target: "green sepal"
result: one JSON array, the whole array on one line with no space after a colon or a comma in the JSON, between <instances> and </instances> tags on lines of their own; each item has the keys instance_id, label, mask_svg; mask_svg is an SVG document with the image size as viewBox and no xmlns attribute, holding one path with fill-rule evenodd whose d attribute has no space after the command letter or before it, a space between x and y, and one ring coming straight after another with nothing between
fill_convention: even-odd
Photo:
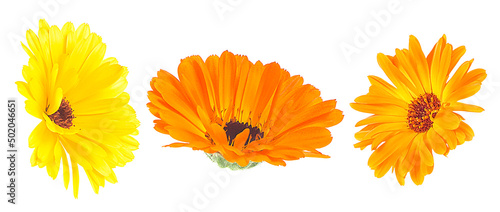
<instances>
[{"instance_id":1,"label":"green sepal","mask_svg":"<svg viewBox=\"0 0 500 212\"><path fill-rule=\"evenodd\" d=\"M212 153L214 154L205 153L213 162L217 163L219 167L224 168L228 168L232 170L243 170L252 168L260 164L260 162L256 162L250 161L247 166L243 167L235 163L228 162L220 153Z\"/></svg>"}]
</instances>

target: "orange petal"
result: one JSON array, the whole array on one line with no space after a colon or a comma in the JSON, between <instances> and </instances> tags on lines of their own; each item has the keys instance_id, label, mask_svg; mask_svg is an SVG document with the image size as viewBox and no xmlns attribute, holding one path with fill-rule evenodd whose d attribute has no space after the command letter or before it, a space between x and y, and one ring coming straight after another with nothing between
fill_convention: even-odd
<instances>
[{"instance_id":1,"label":"orange petal","mask_svg":"<svg viewBox=\"0 0 500 212\"><path fill-rule=\"evenodd\" d=\"M461 47L458 47L453 50L451 59L450 66L448 72L449 73L451 72L462 56L465 54L466 50L464 46L459 46Z\"/></svg>"},{"instance_id":2,"label":"orange petal","mask_svg":"<svg viewBox=\"0 0 500 212\"><path fill-rule=\"evenodd\" d=\"M404 50L396 49L396 56L395 56L397 59L399 64L397 64L398 69L400 70L415 87L417 93L425 93L425 90L422 83L420 83L424 81L421 81L418 75L418 69L414 66L412 65L416 63L412 61L415 59L408 57L408 53L405 48Z\"/></svg>"},{"instance_id":3,"label":"orange petal","mask_svg":"<svg viewBox=\"0 0 500 212\"><path fill-rule=\"evenodd\" d=\"M438 126L434 126L434 130L439 134L448 145L449 149L452 150L456 148L457 144L457 139L455 134L454 131L444 129Z\"/></svg>"},{"instance_id":4,"label":"orange petal","mask_svg":"<svg viewBox=\"0 0 500 212\"><path fill-rule=\"evenodd\" d=\"M372 86L370 86L370 93L373 93L374 95L381 96L385 96L399 98L400 96L395 87L387 82L381 78L376 76L372 75L368 76L370 82ZM407 99L410 100L412 99Z\"/></svg>"},{"instance_id":5,"label":"orange petal","mask_svg":"<svg viewBox=\"0 0 500 212\"><path fill-rule=\"evenodd\" d=\"M403 122L397 122L395 123L387 123L381 124L377 126L367 134L366 134L365 138L372 138L378 134L378 133L387 132L401 131L404 132L409 130L407 126L407 123Z\"/></svg>"},{"instance_id":6,"label":"orange petal","mask_svg":"<svg viewBox=\"0 0 500 212\"><path fill-rule=\"evenodd\" d=\"M196 55L183 59L179 65L178 69L178 73L180 82L183 86L186 91L187 95L189 95L189 99L193 100L197 105L202 107L206 111L210 113L209 116L211 116L213 106L210 101L209 97L213 96L213 89L210 77L204 75L209 75L206 66L201 57Z\"/></svg>"},{"instance_id":7,"label":"orange petal","mask_svg":"<svg viewBox=\"0 0 500 212\"><path fill-rule=\"evenodd\" d=\"M465 74L469 69L473 61L472 59L471 61L467 61L462 64L456 71L449 81L447 83L445 88L443 92L443 99L447 99L447 97L457 89L458 89L462 79Z\"/></svg>"},{"instance_id":8,"label":"orange petal","mask_svg":"<svg viewBox=\"0 0 500 212\"><path fill-rule=\"evenodd\" d=\"M450 110L446 109L441 109L437 114L433 121L434 121L434 124L444 129L451 130L457 129L461 121L461 119L457 116Z\"/></svg>"},{"instance_id":9,"label":"orange petal","mask_svg":"<svg viewBox=\"0 0 500 212\"><path fill-rule=\"evenodd\" d=\"M329 100L327 101L321 102L302 111L300 113L293 117L294 118L286 123L286 124L281 130L280 134L285 133L289 130L294 130L299 129L305 127L311 127L315 126L322 127L329 127L340 123L343 118L342 111L335 109L336 104L336 100Z\"/></svg>"},{"instance_id":10,"label":"orange petal","mask_svg":"<svg viewBox=\"0 0 500 212\"><path fill-rule=\"evenodd\" d=\"M204 127L203 126L195 125L192 121L187 118L182 116L175 112L168 110L161 110L160 113L161 120L168 121L168 123L165 123L171 126L175 126L175 127L192 133L200 136L204 136L206 131Z\"/></svg>"},{"instance_id":11,"label":"orange petal","mask_svg":"<svg viewBox=\"0 0 500 212\"><path fill-rule=\"evenodd\" d=\"M457 144L460 145L464 143L465 141L465 133L463 132L459 129L457 130L455 130L455 134L457 139Z\"/></svg>"},{"instance_id":12,"label":"orange petal","mask_svg":"<svg viewBox=\"0 0 500 212\"><path fill-rule=\"evenodd\" d=\"M481 83L476 81L475 82L464 86L462 86L454 91L455 92L451 93L447 99L444 99L445 102L455 102L469 97L475 94L479 91L481 87Z\"/></svg>"},{"instance_id":13,"label":"orange petal","mask_svg":"<svg viewBox=\"0 0 500 212\"><path fill-rule=\"evenodd\" d=\"M171 137L179 141L187 142L189 145L186 146L201 148L205 148L211 145L210 141L203 137L180 128L169 126L171 127L166 127L166 129ZM172 147L175 146L174 144Z\"/></svg>"},{"instance_id":14,"label":"orange petal","mask_svg":"<svg viewBox=\"0 0 500 212\"><path fill-rule=\"evenodd\" d=\"M233 139L233 146L237 149L243 149L243 148L245 144L248 139L249 134L250 132L249 128L246 128Z\"/></svg>"},{"instance_id":15,"label":"orange petal","mask_svg":"<svg viewBox=\"0 0 500 212\"><path fill-rule=\"evenodd\" d=\"M294 160L305 157L305 155L303 151L301 150L290 148L277 148L272 150L269 150L267 154L269 157L278 158L286 160Z\"/></svg>"},{"instance_id":16,"label":"orange petal","mask_svg":"<svg viewBox=\"0 0 500 212\"><path fill-rule=\"evenodd\" d=\"M399 94L401 95L406 99L411 99L412 94L414 94L418 93L418 91L414 85L406 78L399 69L392 64L387 56L381 53L377 54L377 60L379 65L384 71L391 81L396 87L400 91Z\"/></svg>"},{"instance_id":17,"label":"orange petal","mask_svg":"<svg viewBox=\"0 0 500 212\"><path fill-rule=\"evenodd\" d=\"M362 150L367 147L367 146L372 144L372 142L376 139L365 139L367 140L363 140L355 144L354 145L355 148L360 148Z\"/></svg>"},{"instance_id":18,"label":"orange petal","mask_svg":"<svg viewBox=\"0 0 500 212\"><path fill-rule=\"evenodd\" d=\"M403 108L407 108L408 106L408 104L404 101L398 98L387 97L385 96L367 95L363 95L358 97L354 100L356 103L371 104L389 104L398 106Z\"/></svg>"},{"instance_id":19,"label":"orange petal","mask_svg":"<svg viewBox=\"0 0 500 212\"><path fill-rule=\"evenodd\" d=\"M234 98L234 95L236 91L237 87L235 84L235 78L237 69L235 55L230 52L226 51L221 54L220 60L219 58L218 72L219 80L218 78L219 96L220 103L219 108L222 109L226 109L230 107L231 102Z\"/></svg>"},{"instance_id":20,"label":"orange petal","mask_svg":"<svg viewBox=\"0 0 500 212\"><path fill-rule=\"evenodd\" d=\"M465 141L470 141L474 137L474 133L472 129L469 125L464 122L460 122L460 124L458 130L459 130L464 133L465 137Z\"/></svg>"},{"instance_id":21,"label":"orange petal","mask_svg":"<svg viewBox=\"0 0 500 212\"><path fill-rule=\"evenodd\" d=\"M469 97L473 95L478 92L481 86L481 83L486 77L487 76L484 69L476 69L466 73L459 82L455 83L454 87L456 88L449 91L451 93L448 97L443 99L446 102L455 102L461 99L464 99Z\"/></svg>"},{"instance_id":22,"label":"orange petal","mask_svg":"<svg viewBox=\"0 0 500 212\"><path fill-rule=\"evenodd\" d=\"M398 106L387 104L377 104L379 105L371 104L367 104L351 103L350 106L354 109L358 111L366 113L370 113L380 115L385 115L402 116L406 115L408 113L406 109Z\"/></svg>"},{"instance_id":23,"label":"orange petal","mask_svg":"<svg viewBox=\"0 0 500 212\"><path fill-rule=\"evenodd\" d=\"M356 123L355 127L371 124L385 123L402 122L407 122L406 117L407 116L398 116L380 115L373 115L360 121Z\"/></svg>"},{"instance_id":24,"label":"orange petal","mask_svg":"<svg viewBox=\"0 0 500 212\"><path fill-rule=\"evenodd\" d=\"M369 167L374 168L376 167L387 159L395 153L395 152L400 150L400 148L405 147L413 140L416 135L416 133L408 131L404 131L399 133L388 139L385 143L381 145L373 152L368 161L368 163Z\"/></svg>"},{"instance_id":25,"label":"orange petal","mask_svg":"<svg viewBox=\"0 0 500 212\"><path fill-rule=\"evenodd\" d=\"M411 35L410 37L409 48L410 57L414 58L416 60L415 63L420 82L423 86L425 91L428 93L432 92L431 91L430 72L428 64L419 42L415 36Z\"/></svg>"},{"instance_id":26,"label":"orange petal","mask_svg":"<svg viewBox=\"0 0 500 212\"><path fill-rule=\"evenodd\" d=\"M161 133L168 134L168 130L165 129L165 128L170 125L168 125L160 119L156 119L158 120L154 120L155 125L154 128L157 131Z\"/></svg>"},{"instance_id":27,"label":"orange petal","mask_svg":"<svg viewBox=\"0 0 500 212\"><path fill-rule=\"evenodd\" d=\"M311 127L307 128L292 132L284 136L277 141L276 140L275 146L280 147L287 147L306 150L320 148L327 146L331 142L332 138L330 134L330 131L325 128L321 127Z\"/></svg>"},{"instance_id":28,"label":"orange petal","mask_svg":"<svg viewBox=\"0 0 500 212\"><path fill-rule=\"evenodd\" d=\"M459 111L476 112L483 112L484 110L483 108L478 106L464 103L458 102L453 102L455 103L451 103L450 106L447 107L447 109L455 111Z\"/></svg>"},{"instance_id":29,"label":"orange petal","mask_svg":"<svg viewBox=\"0 0 500 212\"><path fill-rule=\"evenodd\" d=\"M423 139L427 139L435 153L443 155L444 154L447 152L448 148L445 143L445 142L439 134L432 128L426 133L426 137Z\"/></svg>"},{"instance_id":30,"label":"orange petal","mask_svg":"<svg viewBox=\"0 0 500 212\"><path fill-rule=\"evenodd\" d=\"M487 75L485 70L483 69L475 69L464 75L462 83L464 84L468 84L478 81L476 82L481 82L485 79Z\"/></svg>"},{"instance_id":31,"label":"orange petal","mask_svg":"<svg viewBox=\"0 0 500 212\"><path fill-rule=\"evenodd\" d=\"M420 133L415 136L415 137L411 143L411 145L409 145L407 150L403 151L396 169L396 174L402 176L406 176L406 175L415 165L418 161L416 161L416 156L419 152L420 151L418 150L424 146L424 142L423 140L424 134ZM401 183L404 184L404 178Z\"/></svg>"}]
</instances>

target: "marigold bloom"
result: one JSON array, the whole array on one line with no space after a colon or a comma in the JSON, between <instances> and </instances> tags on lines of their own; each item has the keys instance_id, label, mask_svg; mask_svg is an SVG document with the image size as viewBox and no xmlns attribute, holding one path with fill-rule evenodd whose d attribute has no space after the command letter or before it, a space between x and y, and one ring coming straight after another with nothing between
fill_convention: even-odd
<instances>
[{"instance_id":1,"label":"marigold bloom","mask_svg":"<svg viewBox=\"0 0 500 212\"><path fill-rule=\"evenodd\" d=\"M404 186L404 180L408 172L415 184L419 185L423 183L424 177L432 172L434 167L433 151L438 154L445 156L458 145L471 140L474 134L470 126L463 122L464 118L454 111L483 112L482 107L463 103L457 101L470 97L480 90L481 82L487 77L484 69L469 70L473 60L464 62L449 78L453 69L465 52L465 47L454 48L446 42L446 36L443 35L426 58L418 41L414 36L410 36L409 49L396 49L396 56L390 56L379 53L377 59L380 66L393 84L375 76L368 76L371 85L368 94L359 97L350 105L357 111L374 114L358 122L356 126L367 125L354 136L361 141L353 146L362 149L370 145L374 151L368 161L369 167L375 171L375 177L382 177L392 168L400 184Z\"/></svg>"},{"instance_id":2,"label":"marigold bloom","mask_svg":"<svg viewBox=\"0 0 500 212\"><path fill-rule=\"evenodd\" d=\"M31 30L27 30L27 41L29 48L22 44L23 48L30 57L28 64L24 66L22 71L25 82L20 81L16 82L19 92L28 99L25 102L27 113L42 120L29 136L29 147L34 149L31 158L32 166L46 167L49 176L54 179L58 176L61 160L63 165L64 186L68 188L70 174L69 167L71 161L74 197L78 197L79 177L79 165L83 167L96 194L100 186L104 187L105 180L112 183L118 182L113 169L117 166L123 166L134 158L132 151L137 149L139 144L131 135L136 135L139 122L136 118L135 111L128 105L129 95L123 92L127 85L127 69L119 64L115 58L104 59L106 47L101 38L97 34L91 33L88 24L81 24L76 31L73 24L68 21L61 30L56 26L49 26L45 20L40 20L38 35Z\"/></svg>"},{"instance_id":3,"label":"marigold bloom","mask_svg":"<svg viewBox=\"0 0 500 212\"><path fill-rule=\"evenodd\" d=\"M259 60L254 64L248 60L246 56L235 55L225 50L220 57L213 55L204 60L199 56L193 56L183 59L178 68L179 79L161 69L151 82L152 91L147 94L150 100L148 106L152 114L160 119L154 121L156 130L169 135L180 142L170 144L169 147L189 147L195 150L201 150L208 154L210 158L221 166L236 169L253 167L256 163L264 161L274 165L286 165L284 160L294 160L305 157L329 157L316 150L328 145L332 139L330 131L325 128L338 124L343 118L342 111L335 109L336 100L323 101L318 89L308 84L304 85L302 77L292 76L276 63L262 64Z\"/></svg>"}]
</instances>

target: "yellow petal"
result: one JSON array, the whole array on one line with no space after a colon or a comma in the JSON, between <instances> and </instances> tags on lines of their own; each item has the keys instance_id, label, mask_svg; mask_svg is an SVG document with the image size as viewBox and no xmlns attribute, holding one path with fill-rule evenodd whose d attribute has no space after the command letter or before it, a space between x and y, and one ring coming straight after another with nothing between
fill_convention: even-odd
<instances>
[{"instance_id":1,"label":"yellow petal","mask_svg":"<svg viewBox=\"0 0 500 212\"><path fill-rule=\"evenodd\" d=\"M74 111L75 116L92 115L109 113L120 109L124 106L128 104L130 97L125 91L118 96L114 98L95 100L83 101L77 104L73 104L71 105Z\"/></svg>"},{"instance_id":2,"label":"yellow petal","mask_svg":"<svg viewBox=\"0 0 500 212\"><path fill-rule=\"evenodd\" d=\"M116 175L112 169L111 172L108 176L105 176L105 179L109 182L114 184L118 182L117 179Z\"/></svg>"},{"instance_id":3,"label":"yellow petal","mask_svg":"<svg viewBox=\"0 0 500 212\"><path fill-rule=\"evenodd\" d=\"M68 129L63 128L54 123L48 116L47 114L43 113L42 114L43 120L44 120L47 128L54 133L62 135L65 134L74 134L78 132L80 128L72 127Z\"/></svg>"},{"instance_id":4,"label":"yellow petal","mask_svg":"<svg viewBox=\"0 0 500 212\"><path fill-rule=\"evenodd\" d=\"M28 99L28 100L25 101L25 108L27 112L31 115L35 117L43 120L43 116L44 112L43 113L42 109L36 101Z\"/></svg>"},{"instance_id":5,"label":"yellow petal","mask_svg":"<svg viewBox=\"0 0 500 212\"><path fill-rule=\"evenodd\" d=\"M46 127L44 122L42 121L37 125L31 133L28 139L30 148L34 148L38 147L41 142L45 139L45 136L51 136L48 134L52 132L48 131Z\"/></svg>"},{"instance_id":6,"label":"yellow petal","mask_svg":"<svg viewBox=\"0 0 500 212\"><path fill-rule=\"evenodd\" d=\"M40 108L42 108L45 112L45 109L47 105L47 99L46 92L45 94L46 89L40 81L36 80L32 80L28 85L30 93L31 93L34 99L38 104Z\"/></svg>"},{"instance_id":7,"label":"yellow petal","mask_svg":"<svg viewBox=\"0 0 500 212\"><path fill-rule=\"evenodd\" d=\"M44 19L40 19L39 22L39 27L40 29L48 31L50 27L46 20Z\"/></svg>"},{"instance_id":8,"label":"yellow petal","mask_svg":"<svg viewBox=\"0 0 500 212\"><path fill-rule=\"evenodd\" d=\"M61 148L61 152L63 164L63 171L64 185L66 189L68 189L70 173L69 172L69 168L67 156L65 151ZM63 146L59 143L58 145L59 145Z\"/></svg>"},{"instance_id":9,"label":"yellow petal","mask_svg":"<svg viewBox=\"0 0 500 212\"><path fill-rule=\"evenodd\" d=\"M20 81L17 81L16 83L18 91L26 98L29 99L33 99L33 98L29 90L28 84L24 82Z\"/></svg>"},{"instance_id":10,"label":"yellow petal","mask_svg":"<svg viewBox=\"0 0 500 212\"><path fill-rule=\"evenodd\" d=\"M74 159L70 156L72 169L73 179L73 190L74 198L77 199L78 199L79 181L79 176L78 165Z\"/></svg>"},{"instance_id":11,"label":"yellow petal","mask_svg":"<svg viewBox=\"0 0 500 212\"><path fill-rule=\"evenodd\" d=\"M77 28L76 33L76 40L81 40L88 37L90 34L90 28L88 24L84 23L82 24Z\"/></svg>"},{"instance_id":12,"label":"yellow petal","mask_svg":"<svg viewBox=\"0 0 500 212\"><path fill-rule=\"evenodd\" d=\"M60 30L57 26L53 25L55 26L50 27L49 34L50 40L50 47L52 59L52 61L59 61L60 57L63 52L63 39L62 34Z\"/></svg>"},{"instance_id":13,"label":"yellow petal","mask_svg":"<svg viewBox=\"0 0 500 212\"><path fill-rule=\"evenodd\" d=\"M63 98L63 93L61 88L57 88L53 96L50 96L49 101L48 109L47 110L47 114L51 115L56 112L59 108L62 100Z\"/></svg>"}]
</instances>

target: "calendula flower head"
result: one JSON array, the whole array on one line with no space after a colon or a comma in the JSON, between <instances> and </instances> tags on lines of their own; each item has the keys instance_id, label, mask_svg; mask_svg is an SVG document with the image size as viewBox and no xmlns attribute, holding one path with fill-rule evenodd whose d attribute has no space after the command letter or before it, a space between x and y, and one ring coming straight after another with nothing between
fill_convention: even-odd
<instances>
[{"instance_id":1,"label":"calendula flower head","mask_svg":"<svg viewBox=\"0 0 500 212\"><path fill-rule=\"evenodd\" d=\"M204 60L199 56L193 56L183 59L178 68L178 79L168 72L161 69L151 82L152 91L147 92L150 102L148 106L152 114L158 118L155 122L155 130L169 135L179 141L165 146L172 147L189 147L195 150L201 150L208 154L210 158L221 166L233 169L243 169L252 167L263 160L274 165L286 165L285 160L295 160L305 157L329 158L317 150L328 145L332 139L330 132L327 128L337 124L343 119L342 111L335 109L336 100L322 101L319 90L309 84L303 85L303 78L297 75L292 76L276 63L263 64L259 61L251 63L246 56L238 55L225 51L219 56L213 55Z\"/></svg>"},{"instance_id":2,"label":"calendula flower head","mask_svg":"<svg viewBox=\"0 0 500 212\"><path fill-rule=\"evenodd\" d=\"M454 48L446 40L444 34L429 54L425 56L418 41L414 36L410 36L409 49L396 49L396 56L390 56L379 53L377 59L380 66L392 83L391 84L376 76L368 76L371 85L368 94L357 97L351 105L357 111L374 114L358 122L356 126L366 126L355 135L360 142L353 146L362 149L370 145L374 151L368 161L369 167L375 171L375 177L382 177L392 168L400 184L404 185L405 176L409 173L414 183L418 185L422 184L425 176L432 173L434 166L433 151L437 154L446 156L449 152L465 142L472 140L474 134L472 129L456 111L479 112L483 111L482 107L458 102L461 100L470 97L479 91L482 81L487 77L484 69L469 70L473 60L464 62L453 72L456 65L465 52L465 47Z\"/></svg>"},{"instance_id":3,"label":"calendula flower head","mask_svg":"<svg viewBox=\"0 0 500 212\"><path fill-rule=\"evenodd\" d=\"M106 47L100 36L91 32L88 24L82 24L75 30L73 24L68 21L61 30L56 26L49 26L45 20L40 20L38 35L31 30L27 31L27 45L21 45L29 56L29 63L23 67L22 72L25 82L20 81L16 82L19 92L28 99L25 102L27 112L41 121L32 132L29 138L29 147L34 149L31 158L32 166L46 167L47 172L54 180L57 176L62 162L64 183L67 190L70 179L70 165L72 170L74 195L77 199L79 184L79 165L85 171L95 193L99 192L99 187L104 187L105 180L114 184L117 180L113 168L123 166L134 158L132 151L138 149L139 143L130 135L137 135L139 122L136 118L134 109L128 105L129 96L124 90L127 85L126 77L128 72L126 67L119 65L115 58L104 58Z\"/></svg>"}]
</instances>

